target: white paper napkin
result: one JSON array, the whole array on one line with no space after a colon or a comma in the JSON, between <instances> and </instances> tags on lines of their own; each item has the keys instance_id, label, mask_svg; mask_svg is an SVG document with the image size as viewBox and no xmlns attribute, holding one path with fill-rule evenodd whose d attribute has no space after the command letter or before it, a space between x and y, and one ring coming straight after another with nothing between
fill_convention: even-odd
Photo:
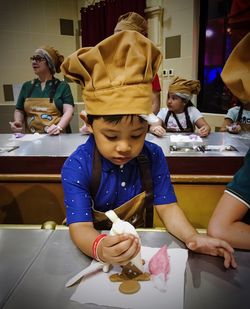
<instances>
[{"instance_id":1,"label":"white paper napkin","mask_svg":"<svg viewBox=\"0 0 250 309\"><path fill-rule=\"evenodd\" d=\"M110 282L109 277L112 273L116 273L122 270L118 267L113 269L108 273L99 272L82 279L74 294L72 295L71 300L84 304L89 303L93 303L98 305L109 306L124 308L143 309L153 309L151 308L164 309L168 308L175 309L183 309L184 293L184 276L188 255L188 251L185 249L172 249L172 248L167 251L170 258L170 271L168 275L165 292L161 292L154 287L152 280L143 282L140 281L141 288L138 293L127 295L119 292L119 283ZM148 271L147 265L150 258L161 248L142 247L142 257L146 262L145 267L145 271Z\"/></svg>"}]
</instances>

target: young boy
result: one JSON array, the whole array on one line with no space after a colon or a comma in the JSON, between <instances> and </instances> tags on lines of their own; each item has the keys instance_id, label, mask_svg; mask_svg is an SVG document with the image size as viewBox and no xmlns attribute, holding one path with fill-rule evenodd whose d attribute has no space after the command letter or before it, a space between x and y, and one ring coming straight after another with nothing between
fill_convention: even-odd
<instances>
[{"instance_id":1,"label":"young boy","mask_svg":"<svg viewBox=\"0 0 250 309\"><path fill-rule=\"evenodd\" d=\"M167 163L161 148L155 144L145 141L145 137L148 129L147 117L151 112L152 87L151 82L159 67L162 57L160 52L151 41L136 31L123 31L109 37L93 47L80 49L67 58L62 65L62 72L69 78L80 83L83 87L83 97L86 108L86 123L91 134L86 143L80 146L66 161L62 170L62 182L64 190L67 220L71 237L78 248L88 255L98 260L112 264L125 264L133 258L141 248L137 238L129 234L110 236L100 234L97 229L104 229L107 222L104 212L111 209L117 212L120 218L133 222L137 227L142 222L143 208L148 197L144 189L144 181L151 177L141 177L140 168L137 159L143 155L149 160L153 192L153 204L168 231L184 242L190 250L207 254L224 256L224 264L227 268L231 266L236 267L232 248L224 241L206 236L199 235L187 220L184 214L177 204L169 173ZM99 180L95 176L97 169L101 170Z\"/></svg>"}]
</instances>

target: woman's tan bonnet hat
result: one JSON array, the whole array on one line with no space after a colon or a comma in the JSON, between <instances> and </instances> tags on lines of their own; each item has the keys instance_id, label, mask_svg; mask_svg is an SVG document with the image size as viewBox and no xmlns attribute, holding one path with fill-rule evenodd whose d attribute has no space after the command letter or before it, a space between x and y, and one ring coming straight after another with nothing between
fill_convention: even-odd
<instances>
[{"instance_id":1,"label":"woman's tan bonnet hat","mask_svg":"<svg viewBox=\"0 0 250 309\"><path fill-rule=\"evenodd\" d=\"M135 31L121 31L107 38L93 47L81 48L65 59L61 67L62 73L68 78L76 82L80 83L83 88L82 92L87 114L98 115L150 114L152 110L152 81L158 69L162 59L162 55L159 49L157 49L153 43L144 36Z\"/></svg>"},{"instance_id":2,"label":"woman's tan bonnet hat","mask_svg":"<svg viewBox=\"0 0 250 309\"><path fill-rule=\"evenodd\" d=\"M115 32L126 30L133 30L145 35L147 34L148 27L147 26L147 22L142 16L137 13L133 12L129 12L125 14L120 16L118 19L118 21L114 31Z\"/></svg>"},{"instance_id":3,"label":"woman's tan bonnet hat","mask_svg":"<svg viewBox=\"0 0 250 309\"><path fill-rule=\"evenodd\" d=\"M236 97L242 102L250 102L250 33L248 33L236 46L231 53L226 62L222 71L221 76L225 84Z\"/></svg>"},{"instance_id":4,"label":"woman's tan bonnet hat","mask_svg":"<svg viewBox=\"0 0 250 309\"><path fill-rule=\"evenodd\" d=\"M56 73L60 73L60 67L64 59L64 56L59 53L55 48L48 46L43 46L39 48L35 51L36 56L37 55L41 55L39 56L45 57L46 60L50 70L52 74Z\"/></svg>"},{"instance_id":5,"label":"woman's tan bonnet hat","mask_svg":"<svg viewBox=\"0 0 250 309\"><path fill-rule=\"evenodd\" d=\"M193 94L197 94L199 93L201 88L199 80L189 80L176 76L171 81L169 85L168 92L170 93L174 93L181 97L185 99L189 99L191 98Z\"/></svg>"}]
</instances>

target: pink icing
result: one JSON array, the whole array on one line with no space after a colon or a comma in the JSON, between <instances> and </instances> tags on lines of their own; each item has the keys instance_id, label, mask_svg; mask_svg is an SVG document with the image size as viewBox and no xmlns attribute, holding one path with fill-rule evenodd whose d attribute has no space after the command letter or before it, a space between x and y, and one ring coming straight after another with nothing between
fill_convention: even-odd
<instances>
[{"instance_id":1,"label":"pink icing","mask_svg":"<svg viewBox=\"0 0 250 309\"><path fill-rule=\"evenodd\" d=\"M167 279L167 275L170 269L170 265L169 258L167 251L167 247L165 244L163 247L159 249L155 255L151 258L148 265L150 274L152 275L156 275L163 274L165 280Z\"/></svg>"}]
</instances>

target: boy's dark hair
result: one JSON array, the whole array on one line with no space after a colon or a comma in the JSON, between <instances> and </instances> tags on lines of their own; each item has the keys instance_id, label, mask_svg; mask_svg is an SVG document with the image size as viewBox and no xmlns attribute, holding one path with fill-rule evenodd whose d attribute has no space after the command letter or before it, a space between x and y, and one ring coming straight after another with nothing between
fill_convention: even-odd
<instances>
[{"instance_id":1,"label":"boy's dark hair","mask_svg":"<svg viewBox=\"0 0 250 309\"><path fill-rule=\"evenodd\" d=\"M136 116L140 119L138 120L142 123L147 121L137 115L132 114L126 115L89 115L89 114L87 115L88 119L88 124L92 125L94 120L97 119L103 118L105 122L114 123L116 124L120 122L124 118L122 117L130 118L130 122L132 123L135 116Z\"/></svg>"}]
</instances>

